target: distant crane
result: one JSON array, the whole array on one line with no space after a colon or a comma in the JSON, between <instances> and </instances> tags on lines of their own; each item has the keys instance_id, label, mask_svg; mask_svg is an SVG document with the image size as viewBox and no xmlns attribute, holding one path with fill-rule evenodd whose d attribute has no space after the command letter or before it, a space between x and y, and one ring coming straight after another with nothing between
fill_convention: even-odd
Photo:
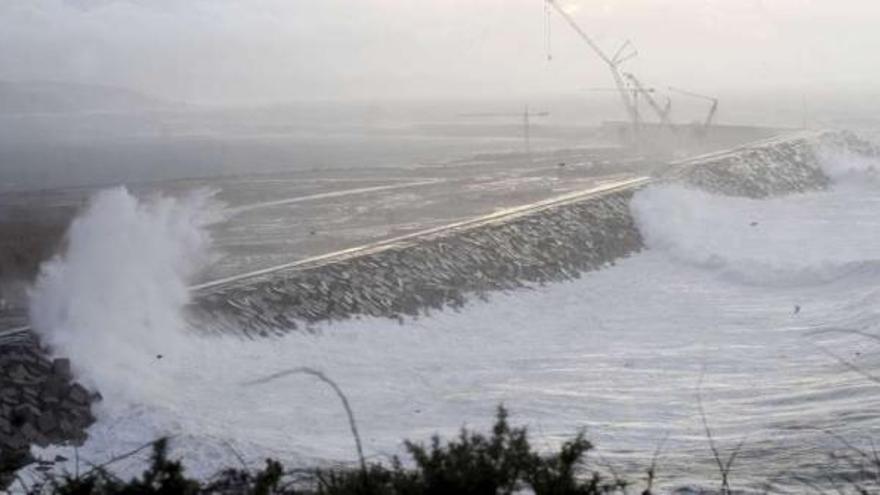
<instances>
[{"instance_id":1,"label":"distant crane","mask_svg":"<svg viewBox=\"0 0 880 495\"><path fill-rule=\"evenodd\" d=\"M716 114L719 102L718 98L700 94L694 92L672 87L668 87L669 91L691 97L705 100L711 102L711 105L706 117L700 129L701 135L707 135Z\"/></svg>"},{"instance_id":2,"label":"distant crane","mask_svg":"<svg viewBox=\"0 0 880 495\"><path fill-rule=\"evenodd\" d=\"M639 98L641 93L653 93L657 90L654 88L638 88L629 86L625 89L631 94L631 100L634 104L639 123L641 123L641 111L639 108ZM590 88L586 88L585 91L592 92L610 92L617 93L619 92L618 88L602 87L592 87Z\"/></svg>"},{"instance_id":3,"label":"distant crane","mask_svg":"<svg viewBox=\"0 0 880 495\"><path fill-rule=\"evenodd\" d=\"M526 104L522 115L523 117L523 134L526 153L531 161L530 129L531 126L530 117L542 117L549 116L549 112L544 111L540 112L530 112L529 105Z\"/></svg>"},{"instance_id":4,"label":"distant crane","mask_svg":"<svg viewBox=\"0 0 880 495\"><path fill-rule=\"evenodd\" d=\"M645 88L639 79L631 73L624 73L624 76L637 91L638 95L644 98L652 109L657 115L662 125L674 133L674 128L669 118L669 115L671 107L671 103L668 99L665 107L661 107L659 103L653 98L654 88Z\"/></svg>"},{"instance_id":5,"label":"distant crane","mask_svg":"<svg viewBox=\"0 0 880 495\"><path fill-rule=\"evenodd\" d=\"M546 117L551 114L546 111L531 111L528 104L525 104L523 113L488 112L476 113L469 113L459 114L463 117L474 117L497 118L522 117L523 127L523 135L526 153L531 157L530 134L531 120L535 117Z\"/></svg>"},{"instance_id":6,"label":"distant crane","mask_svg":"<svg viewBox=\"0 0 880 495\"><path fill-rule=\"evenodd\" d=\"M622 103L628 115L633 132L633 137L638 136L639 124L639 117L637 105L629 90L619 69L622 63L636 56L637 52L629 41L625 42L614 55L609 57L575 21L565 10L561 8L556 0L545 0L546 5L551 6L569 25L592 50L607 66L610 71Z\"/></svg>"},{"instance_id":7,"label":"distant crane","mask_svg":"<svg viewBox=\"0 0 880 495\"><path fill-rule=\"evenodd\" d=\"M641 120L641 112L638 108L639 99L645 99L657 115L659 122L674 132L675 128L670 119L671 101L667 96L665 105L660 105L654 96L658 91L652 87L645 87L632 73L624 73L623 75L629 83L627 90L632 94L632 100L635 104ZM618 92L616 88L595 87L597 88L587 88L586 91L595 92Z\"/></svg>"},{"instance_id":8,"label":"distant crane","mask_svg":"<svg viewBox=\"0 0 880 495\"><path fill-rule=\"evenodd\" d=\"M584 91L593 92L618 92L618 88L602 87L589 87L584 89ZM626 89L632 93L646 92L655 93L657 89L648 87L650 88L642 88L641 90L634 88L628 88Z\"/></svg>"}]
</instances>

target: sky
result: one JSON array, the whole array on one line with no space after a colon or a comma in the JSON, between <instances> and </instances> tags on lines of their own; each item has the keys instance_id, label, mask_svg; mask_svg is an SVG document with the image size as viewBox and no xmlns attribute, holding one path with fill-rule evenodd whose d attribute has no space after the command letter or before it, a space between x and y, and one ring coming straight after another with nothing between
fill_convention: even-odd
<instances>
[{"instance_id":1,"label":"sky","mask_svg":"<svg viewBox=\"0 0 880 495\"><path fill-rule=\"evenodd\" d=\"M550 15L549 43L553 61L548 61L544 6L541 0L4 0L0 5L0 79L16 81L46 80L122 86L171 100L204 103L256 104L281 101L447 98L504 98L525 95L571 94L612 84L607 70L556 13ZM880 64L876 63L880 40L880 1L864 0L557 0L604 49L613 52L627 38L637 46L640 55L626 65L649 85L683 87L710 95L732 91L859 92L880 88Z\"/></svg>"}]
</instances>

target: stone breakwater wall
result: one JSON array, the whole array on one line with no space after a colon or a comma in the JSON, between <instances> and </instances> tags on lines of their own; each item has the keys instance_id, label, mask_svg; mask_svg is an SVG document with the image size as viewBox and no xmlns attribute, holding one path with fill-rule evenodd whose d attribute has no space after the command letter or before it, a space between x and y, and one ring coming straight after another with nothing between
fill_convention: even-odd
<instances>
[{"instance_id":1,"label":"stone breakwater wall","mask_svg":"<svg viewBox=\"0 0 880 495\"><path fill-rule=\"evenodd\" d=\"M850 132L836 131L819 132L805 132L767 140L720 153L712 154L680 162L666 179L680 181L716 194L762 198L824 189L830 185L831 179L823 172L822 161L841 157L880 158L880 148Z\"/></svg>"},{"instance_id":2,"label":"stone breakwater wall","mask_svg":"<svg viewBox=\"0 0 880 495\"><path fill-rule=\"evenodd\" d=\"M199 298L198 309L202 316L215 316L219 327L228 326L253 336L285 331L325 320L339 320L362 316L385 317L398 319L448 307L461 307L470 296L483 297L490 292L578 277L582 272L594 270L641 249L643 244L629 211L629 201L636 188L627 188L599 194L586 200L566 202L463 228L453 228L423 236L401 245L391 244L366 253L346 257L315 266L276 272L259 280L248 280L213 291Z\"/></svg>"},{"instance_id":3,"label":"stone breakwater wall","mask_svg":"<svg viewBox=\"0 0 880 495\"><path fill-rule=\"evenodd\" d=\"M630 212L629 201L637 189L651 182L679 181L714 193L759 198L823 189L831 183L820 165L824 153L848 153L864 156L880 156L877 147L849 133L832 131L795 133L671 164L663 175L604 193L591 195L464 228L448 228L400 245L394 244L326 260L314 265L293 267L212 289L199 296L194 316L217 331L242 331L249 336L264 336L310 326L316 322L369 316L400 319L444 308L459 308L471 297L484 298L489 292L576 278L583 272L598 269L643 248L642 240Z\"/></svg>"},{"instance_id":4,"label":"stone breakwater wall","mask_svg":"<svg viewBox=\"0 0 880 495\"><path fill-rule=\"evenodd\" d=\"M85 429L95 421L90 406L98 397L73 380L68 359L48 359L31 336L24 336L4 343L0 348L0 422L0 490L11 482L11 474L16 469L34 460L30 458L30 445L45 447L51 444L81 444L86 438Z\"/></svg>"}]
</instances>

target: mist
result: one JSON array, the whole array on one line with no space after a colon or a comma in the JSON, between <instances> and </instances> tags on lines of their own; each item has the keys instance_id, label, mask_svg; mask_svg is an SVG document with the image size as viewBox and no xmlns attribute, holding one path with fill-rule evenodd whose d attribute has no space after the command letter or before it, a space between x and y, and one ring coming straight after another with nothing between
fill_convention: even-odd
<instances>
[{"instance_id":1,"label":"mist","mask_svg":"<svg viewBox=\"0 0 880 495\"><path fill-rule=\"evenodd\" d=\"M286 473L314 473L318 493L324 465L345 474L355 432L359 464L391 460L410 441L454 437L461 426L483 425L500 403L533 435L535 479L560 470L573 479L547 485L604 487L597 477L573 480L594 468L542 457L562 445L595 445L597 458L639 482L659 458L658 493L715 493L720 460L723 494L736 456L735 490L799 492L804 482L834 488L858 469L859 481L880 486L877 458L863 455L866 468L844 464L828 434L858 454L872 450L880 424L879 360L868 344L880 339L880 216L880 63L880 4L873 0L12 0L0 4L0 492L16 479L56 480L89 464L123 479L144 472L142 446L163 437L197 483L221 471L248 482L263 478L225 469L277 458ZM498 486L529 490L526 478Z\"/></svg>"},{"instance_id":2,"label":"mist","mask_svg":"<svg viewBox=\"0 0 880 495\"><path fill-rule=\"evenodd\" d=\"M37 2L6 2L0 5L0 79L14 81L60 81L123 87L171 101L223 105L252 105L283 101L409 99L482 99L582 93L585 88L607 86L611 82L606 70L556 14L550 15L549 44L544 21L544 7L539 0L423 1L382 0L313 2L272 0L240 1L45 0ZM880 77L872 47L880 46L880 35L874 27L880 19L880 6L869 0L830 2L807 0L746 1L726 0L563 0L562 5L609 52L628 39L636 45L640 55L626 65L651 84L681 86L714 94L867 94L874 92Z\"/></svg>"}]
</instances>

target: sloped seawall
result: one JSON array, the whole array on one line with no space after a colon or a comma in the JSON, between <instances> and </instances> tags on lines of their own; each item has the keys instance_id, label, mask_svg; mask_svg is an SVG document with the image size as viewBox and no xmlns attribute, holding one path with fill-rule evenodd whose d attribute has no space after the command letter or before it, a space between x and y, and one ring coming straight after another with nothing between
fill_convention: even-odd
<instances>
[{"instance_id":1,"label":"sloped seawall","mask_svg":"<svg viewBox=\"0 0 880 495\"><path fill-rule=\"evenodd\" d=\"M197 315L215 319L213 328L231 327L251 335L265 335L325 320L336 320L362 316L385 317L397 319L447 307L460 307L472 296L481 297L492 291L514 289L525 285L573 278L642 249L642 240L629 213L629 201L636 189L650 180L639 177L618 186L521 208L506 214L497 214L410 237L403 242L380 243L356 253L344 253L312 265L306 264L211 289L198 298Z\"/></svg>"},{"instance_id":2,"label":"sloped seawall","mask_svg":"<svg viewBox=\"0 0 880 495\"><path fill-rule=\"evenodd\" d=\"M865 157L880 157L880 148L850 132L838 131L821 131L817 132L801 132L774 138L722 152L702 156L677 163L664 179L682 182L715 194L761 198L820 190L830 186L830 179L823 171L822 160L834 155L847 154Z\"/></svg>"},{"instance_id":3,"label":"sloped seawall","mask_svg":"<svg viewBox=\"0 0 880 495\"><path fill-rule=\"evenodd\" d=\"M718 194L760 198L827 188L830 182L820 166L821 153L837 150L865 155L879 156L877 148L847 132L800 132L674 163L659 176L642 178L609 190L520 209L516 214L439 229L412 237L403 243L382 243L372 248L302 264L207 289L199 297L195 317L213 320L209 327L241 330L250 336L262 336L308 326L316 322L366 316L399 319L436 309L460 307L471 297L485 297L489 292L576 278L643 249L643 243L629 208L630 197L640 188L659 181L678 181Z\"/></svg>"}]
</instances>

